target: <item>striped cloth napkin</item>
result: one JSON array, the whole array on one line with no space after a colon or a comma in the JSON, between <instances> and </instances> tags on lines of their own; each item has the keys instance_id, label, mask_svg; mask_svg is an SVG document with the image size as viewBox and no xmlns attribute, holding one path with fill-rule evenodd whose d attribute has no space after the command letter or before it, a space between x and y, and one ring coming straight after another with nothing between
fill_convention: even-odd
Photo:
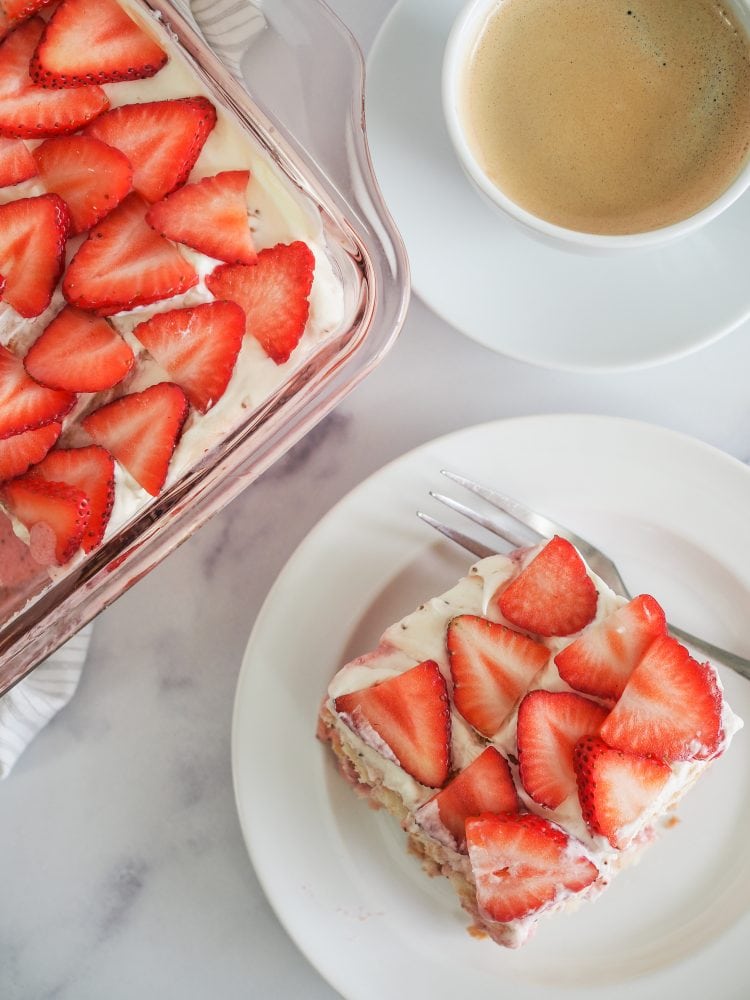
<instances>
[{"instance_id":1,"label":"striped cloth napkin","mask_svg":"<svg viewBox=\"0 0 750 1000\"><path fill-rule=\"evenodd\" d=\"M38 732L66 705L75 693L87 655L93 626L88 625L41 664L26 678L0 699L0 780L7 777L21 754ZM196 23L209 44L233 74L241 78L240 62L252 38L264 28L266 23L262 13L249 0L175 0L175 4Z\"/></svg>"}]
</instances>

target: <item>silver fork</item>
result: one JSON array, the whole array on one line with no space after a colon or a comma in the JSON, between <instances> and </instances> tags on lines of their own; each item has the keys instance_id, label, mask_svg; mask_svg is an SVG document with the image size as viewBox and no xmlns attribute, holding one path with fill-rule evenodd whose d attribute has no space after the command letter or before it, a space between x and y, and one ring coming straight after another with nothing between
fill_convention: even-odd
<instances>
[{"instance_id":1,"label":"silver fork","mask_svg":"<svg viewBox=\"0 0 750 1000\"><path fill-rule=\"evenodd\" d=\"M440 470L446 477L480 497L493 507L500 511L511 521L523 526L531 535L531 541L511 527L501 524L497 518L485 515L445 495L431 491L430 496L507 542L514 548L527 546L558 535L571 542L579 551L592 570L618 594L628 599L632 596L614 562L596 547L567 528L548 517L530 509L519 501L490 489L462 476L446 470ZM670 632L691 646L730 668L750 680L750 660L715 645L669 623ZM495 555L497 551L420 511L417 515L432 527L479 558Z\"/></svg>"}]
</instances>

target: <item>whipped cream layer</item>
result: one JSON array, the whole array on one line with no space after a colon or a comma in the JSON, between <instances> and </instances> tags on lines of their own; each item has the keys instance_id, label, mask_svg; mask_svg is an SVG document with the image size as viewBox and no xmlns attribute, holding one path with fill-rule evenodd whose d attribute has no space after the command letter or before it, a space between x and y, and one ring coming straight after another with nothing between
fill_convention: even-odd
<instances>
[{"instance_id":1,"label":"whipped cream layer","mask_svg":"<svg viewBox=\"0 0 750 1000\"><path fill-rule=\"evenodd\" d=\"M446 645L446 631L450 620L460 614L476 615L516 628L501 615L495 598L542 549L543 545L509 555L495 555L477 562L453 588L421 605L418 609L386 629L377 648L340 668L328 687L326 704L335 728L344 744L353 748L365 775L399 795L409 813L403 828L416 835L428 835L444 847L454 868L471 880L469 858L457 851L435 808L420 811L418 820L413 816L438 790L422 785L391 760L385 759L336 713L334 702L339 696L365 688L403 672L427 659L435 660L451 692L452 682ZM630 842L624 850L615 849L605 837L591 833L584 821L577 795L571 795L554 811L538 804L525 791L520 781L516 738L518 705L491 741L481 736L458 714L451 699L451 752L454 771L464 770L488 745L493 745L508 759L522 808L557 824L578 841L571 844L592 861L601 875L585 891L573 894L562 888L552 907L504 925L502 943L515 948L531 935L539 918L549 914L577 908L581 903L598 895L620 869L634 863L688 790L714 760L677 761L670 765L671 775L649 811L622 833ZM553 657L582 633L561 637L534 637L551 651L548 659L527 690L574 691L560 676ZM598 594L596 615L591 625L603 620L628 602L587 568ZM715 756L720 756L743 724L722 698L722 742ZM718 676L712 667L719 691L724 691Z\"/></svg>"},{"instance_id":2,"label":"whipped cream layer","mask_svg":"<svg viewBox=\"0 0 750 1000\"><path fill-rule=\"evenodd\" d=\"M286 364L277 365L250 334L246 334L227 391L205 415L191 408L171 461L165 487L169 487L277 390L341 325L344 315L343 287L328 256L320 213L300 195L261 149L197 78L183 53L157 17L148 17L140 6L131 2L120 2L141 27L154 37L168 54L168 62L153 78L103 85L112 106L196 96L206 96L217 110L217 120L186 183L192 183L225 170L249 170L251 175L247 193L249 224L257 250L297 240L305 241L316 257L308 320L299 344ZM74 447L92 443L80 426L81 418L107 401L172 378L148 354L131 331L154 314L214 300L206 285L206 277L222 262L177 243L178 251L193 265L200 281L186 293L107 317L132 348L137 361L128 377L111 391L94 394L80 394L73 410L66 417L57 447ZM21 358L65 304L59 283L47 310L33 320L21 317L6 303L0 302L0 342ZM116 497L105 540L154 499L116 462ZM0 203L46 193L39 177L0 190ZM47 570L54 580L85 557L80 550L69 564ZM86 234L67 241L66 264L74 257ZM26 542L29 532L13 518L15 532ZM39 141L27 141L29 149L39 145Z\"/></svg>"}]
</instances>

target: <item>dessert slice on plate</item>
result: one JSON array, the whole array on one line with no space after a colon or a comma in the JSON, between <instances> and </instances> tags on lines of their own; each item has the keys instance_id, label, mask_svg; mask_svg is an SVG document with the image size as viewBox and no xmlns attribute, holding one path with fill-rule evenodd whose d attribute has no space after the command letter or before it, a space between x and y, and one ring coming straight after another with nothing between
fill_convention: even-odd
<instances>
[{"instance_id":1,"label":"dessert slice on plate","mask_svg":"<svg viewBox=\"0 0 750 1000\"><path fill-rule=\"evenodd\" d=\"M675 804L727 746L742 723L726 704L716 669L695 659L668 633L664 612L649 594L628 601L615 595L586 565L573 545L558 537L538 547L480 560L455 587L388 628L376 649L345 665L332 680L320 714L319 737L331 745L343 775L374 805L386 808L406 830L409 847L429 874L448 876L473 920L472 930L514 948L531 938L541 917L568 910L596 897L620 870L637 861L643 849L674 822Z\"/></svg>"}]
</instances>

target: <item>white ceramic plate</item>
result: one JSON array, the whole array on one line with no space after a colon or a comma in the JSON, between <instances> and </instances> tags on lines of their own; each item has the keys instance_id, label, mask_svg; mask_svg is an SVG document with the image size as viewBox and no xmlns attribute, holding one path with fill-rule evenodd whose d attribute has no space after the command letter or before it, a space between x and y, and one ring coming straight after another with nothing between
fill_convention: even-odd
<instances>
[{"instance_id":1,"label":"white ceramic plate","mask_svg":"<svg viewBox=\"0 0 750 1000\"><path fill-rule=\"evenodd\" d=\"M331 752L314 740L317 711L329 678L346 659L372 646L386 625L458 579L470 561L415 518L416 508L431 509L427 490L439 484L439 469L450 467L506 490L592 538L615 556L632 588L654 591L672 620L747 655L750 590L747 513L750 508L750 468L694 440L652 426L610 418L545 415L473 427L425 445L378 472L338 504L302 543L274 585L252 631L238 684L233 729L233 764L238 810L250 855L269 899L295 942L325 977L349 1000L413 997L452 1000L459 996L617 1000L621 998L703 1000L707 983L721 1000L748 996L747 943L750 932L750 762L746 730L680 807L683 822L650 850L638 867L624 873L602 898L573 915L543 922L535 940L512 953L467 934L466 919L445 879L429 879L404 848L404 834L389 816L371 811L336 772ZM734 710L750 719L750 683L724 670L722 677Z\"/></svg>"},{"instance_id":2,"label":"white ceramic plate","mask_svg":"<svg viewBox=\"0 0 750 1000\"><path fill-rule=\"evenodd\" d=\"M379 183L406 245L411 264L413 287L431 308L462 332L495 351L542 366L579 371L609 371L653 365L687 354L721 337L750 317L750 283L747 279L747 244L750 233L750 192L703 230L667 246L610 257L584 255L542 244L486 206L462 172L444 124L440 92L441 61L449 30L464 0L401 0L390 14L370 54L366 95L368 138Z\"/></svg>"}]
</instances>

